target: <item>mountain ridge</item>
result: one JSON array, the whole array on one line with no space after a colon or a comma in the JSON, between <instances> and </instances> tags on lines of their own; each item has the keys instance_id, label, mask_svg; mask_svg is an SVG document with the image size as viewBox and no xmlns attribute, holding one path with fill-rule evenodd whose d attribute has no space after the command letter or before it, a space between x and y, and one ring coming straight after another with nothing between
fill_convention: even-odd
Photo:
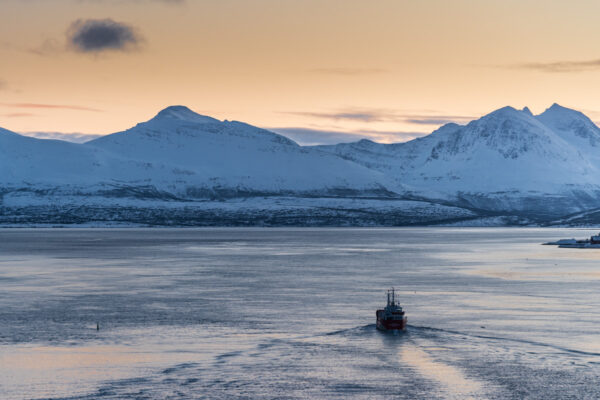
<instances>
[{"instance_id":1,"label":"mountain ridge","mask_svg":"<svg viewBox=\"0 0 600 400\"><path fill-rule=\"evenodd\" d=\"M158 112L154 117L131 128L80 144L28 138L0 127L0 192L5 210L32 206L79 205L122 204L123 199L134 199L137 208L159 207L153 201L201 202L254 197L264 198L264 219L278 199L339 198L341 204L352 204L354 220L383 225L389 223L380 215L388 215L391 221L419 221L431 223L431 214L444 221L437 210L447 210L449 218L485 218L496 221L501 217L508 221L544 221L597 208L600 201L600 156L596 150L600 145L600 130L585 114L555 104L535 116L527 107L521 110L506 106L463 125L447 123L426 136L402 143L382 144L367 139L338 145L302 146L284 136L242 122L224 121L198 114L184 106L170 106ZM301 225L318 214L322 218L330 212L315 211L315 201L298 200L306 221L299 217L294 221ZM375 199L369 204L377 204L377 222L371 221L368 210L356 211L356 198ZM338 209L326 224L341 223ZM389 199L395 199L393 211L387 205ZM415 207L415 200L424 206ZM323 207L331 202L322 200Z\"/></svg>"},{"instance_id":2,"label":"mountain ridge","mask_svg":"<svg viewBox=\"0 0 600 400\"><path fill-rule=\"evenodd\" d=\"M575 120L579 137L596 137L598 128L584 115L571 110L555 105L536 117L526 110L518 110L512 107L503 107L465 125L447 124L439 128L431 134L405 143L385 144L358 142L317 147L322 150L331 152L345 158L393 176L411 189L412 195L497 211L528 211L559 213L593 206L597 201L600 188L598 159L579 143L574 143L574 135L569 132L556 132L556 125L548 126L548 117L559 113L568 115L560 120L571 126ZM544 198L549 199L547 210L543 210L541 204Z\"/></svg>"},{"instance_id":3,"label":"mountain ridge","mask_svg":"<svg viewBox=\"0 0 600 400\"><path fill-rule=\"evenodd\" d=\"M218 120L197 114L185 107L176 106L164 109L153 118L124 131L108 135L81 144L29 138L17 134L7 135L3 145L5 156L0 162L0 185L11 190L35 190L34 186L41 185L49 190L95 194L102 188L117 186L149 187L182 199L246 196L254 194L333 194L337 192L371 195L386 192L386 177L377 172L349 162L331 154L301 147L293 141L275 133L240 122Z\"/></svg>"}]
</instances>

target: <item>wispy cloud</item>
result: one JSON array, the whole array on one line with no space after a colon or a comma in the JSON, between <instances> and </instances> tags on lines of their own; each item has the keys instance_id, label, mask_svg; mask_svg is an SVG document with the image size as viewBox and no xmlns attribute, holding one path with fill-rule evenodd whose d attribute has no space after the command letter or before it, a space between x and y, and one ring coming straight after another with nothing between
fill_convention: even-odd
<instances>
[{"instance_id":1,"label":"wispy cloud","mask_svg":"<svg viewBox=\"0 0 600 400\"><path fill-rule=\"evenodd\" d=\"M97 53L107 51L128 51L136 49L143 40L135 28L127 24L115 21L111 19L94 19L80 20L73 21L67 32L68 46L76 52L87 53Z\"/></svg>"},{"instance_id":2,"label":"wispy cloud","mask_svg":"<svg viewBox=\"0 0 600 400\"><path fill-rule=\"evenodd\" d=\"M55 55L63 51L64 51L64 43L62 46L57 39L49 38L43 41L40 45L27 49L28 52L36 55L43 56L48 56Z\"/></svg>"},{"instance_id":3,"label":"wispy cloud","mask_svg":"<svg viewBox=\"0 0 600 400\"><path fill-rule=\"evenodd\" d=\"M0 49L9 50L13 50L15 47L13 43L5 40L1 41L0 42Z\"/></svg>"},{"instance_id":4,"label":"wispy cloud","mask_svg":"<svg viewBox=\"0 0 600 400\"><path fill-rule=\"evenodd\" d=\"M67 141L77 143L83 143L97 138L103 135L93 134L73 133L51 132L25 132L21 135L33 137L41 139L50 139Z\"/></svg>"},{"instance_id":5,"label":"wispy cloud","mask_svg":"<svg viewBox=\"0 0 600 400\"><path fill-rule=\"evenodd\" d=\"M281 112L286 114L302 116L314 118L336 120L347 120L369 122L381 121L388 120L396 116L376 111L370 110L354 110L352 111L322 112L298 111Z\"/></svg>"},{"instance_id":6,"label":"wispy cloud","mask_svg":"<svg viewBox=\"0 0 600 400\"><path fill-rule=\"evenodd\" d=\"M503 66L504 68L508 67L514 69L534 70L543 72L556 73L579 72L600 69L600 59L591 59L593 60L570 61L543 62L527 63L516 64L508 66Z\"/></svg>"},{"instance_id":7,"label":"wispy cloud","mask_svg":"<svg viewBox=\"0 0 600 400\"><path fill-rule=\"evenodd\" d=\"M367 139L382 143L390 143L405 142L425 135L424 133L416 132L388 131L367 130L345 131L324 130L298 127L276 127L267 129L285 136L293 140L302 145L316 145L333 144L354 142L363 139Z\"/></svg>"},{"instance_id":8,"label":"wispy cloud","mask_svg":"<svg viewBox=\"0 0 600 400\"><path fill-rule=\"evenodd\" d=\"M26 109L62 109L82 111L97 112L103 112L103 110L88 107L72 105L46 104L34 103L0 103L0 106L4 107Z\"/></svg>"},{"instance_id":9,"label":"wispy cloud","mask_svg":"<svg viewBox=\"0 0 600 400\"><path fill-rule=\"evenodd\" d=\"M77 2L84 3L84 2L91 3L138 3L142 4L155 3L160 3L172 5L181 5L186 4L187 0L76 0Z\"/></svg>"},{"instance_id":10,"label":"wispy cloud","mask_svg":"<svg viewBox=\"0 0 600 400\"><path fill-rule=\"evenodd\" d=\"M12 42L6 41L0 41L0 49L16 52L24 52L42 56L53 55L65 50L64 47L64 43L60 43L55 39L47 38L40 44L33 47L21 45Z\"/></svg>"},{"instance_id":11,"label":"wispy cloud","mask_svg":"<svg viewBox=\"0 0 600 400\"><path fill-rule=\"evenodd\" d=\"M35 115L37 114L21 112L16 112L18 113L10 113L2 114L2 116L10 118L27 117L37 116Z\"/></svg>"},{"instance_id":12,"label":"wispy cloud","mask_svg":"<svg viewBox=\"0 0 600 400\"><path fill-rule=\"evenodd\" d=\"M347 109L329 112L294 111L282 112L286 114L303 116L312 118L327 119L337 121L341 120L367 122L388 122L403 123L423 125L439 125L451 122L464 123L475 118L471 116L423 113L405 112L400 112L391 110L377 109Z\"/></svg>"},{"instance_id":13,"label":"wispy cloud","mask_svg":"<svg viewBox=\"0 0 600 400\"><path fill-rule=\"evenodd\" d=\"M389 72L385 69L373 68L358 68L336 67L333 68L320 68L310 69L309 72L313 73L331 75L347 76L368 75L381 74Z\"/></svg>"},{"instance_id":14,"label":"wispy cloud","mask_svg":"<svg viewBox=\"0 0 600 400\"><path fill-rule=\"evenodd\" d=\"M405 118L404 122L412 124L425 125L441 125L454 122L462 122L466 120L470 120L474 119L470 117L444 116L436 116L432 118L430 117L421 116L419 117Z\"/></svg>"}]
</instances>

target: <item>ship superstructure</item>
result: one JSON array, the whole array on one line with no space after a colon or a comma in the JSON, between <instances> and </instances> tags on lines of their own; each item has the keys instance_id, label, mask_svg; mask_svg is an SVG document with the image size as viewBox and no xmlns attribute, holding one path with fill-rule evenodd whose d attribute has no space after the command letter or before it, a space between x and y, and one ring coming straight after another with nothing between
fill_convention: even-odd
<instances>
[{"instance_id":1,"label":"ship superstructure","mask_svg":"<svg viewBox=\"0 0 600 400\"><path fill-rule=\"evenodd\" d=\"M394 330L405 331L407 323L407 318L403 309L396 301L395 293L395 289L392 288L387 291L387 304L385 308L376 311L377 323L376 322L377 329L386 331Z\"/></svg>"}]
</instances>

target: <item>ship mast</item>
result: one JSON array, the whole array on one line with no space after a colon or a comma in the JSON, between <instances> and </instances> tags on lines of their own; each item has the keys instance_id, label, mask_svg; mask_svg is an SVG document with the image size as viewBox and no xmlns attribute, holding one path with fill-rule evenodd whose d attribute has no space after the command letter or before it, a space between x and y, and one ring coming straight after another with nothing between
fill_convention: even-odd
<instances>
[{"instance_id":1,"label":"ship mast","mask_svg":"<svg viewBox=\"0 0 600 400\"><path fill-rule=\"evenodd\" d=\"M387 305L390 306L395 306L395 291L393 287L387 292Z\"/></svg>"}]
</instances>

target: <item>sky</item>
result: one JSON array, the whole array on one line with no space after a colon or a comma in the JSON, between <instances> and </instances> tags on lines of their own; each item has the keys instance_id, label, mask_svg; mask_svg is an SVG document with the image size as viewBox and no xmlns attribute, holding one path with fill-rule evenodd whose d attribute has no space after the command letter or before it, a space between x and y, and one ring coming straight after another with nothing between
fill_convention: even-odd
<instances>
[{"instance_id":1,"label":"sky","mask_svg":"<svg viewBox=\"0 0 600 400\"><path fill-rule=\"evenodd\" d=\"M538 114L555 102L581 111L600 122L600 23L600 2L594 0L546 1L522 0L47 0L0 0L0 127L22 133L79 141L123 130L149 119L168 105L185 105L197 112L220 119L242 121L282 133L303 144L344 142L367 138L384 143L405 141L425 134L450 121L464 123L503 106L527 107Z\"/></svg>"}]
</instances>

